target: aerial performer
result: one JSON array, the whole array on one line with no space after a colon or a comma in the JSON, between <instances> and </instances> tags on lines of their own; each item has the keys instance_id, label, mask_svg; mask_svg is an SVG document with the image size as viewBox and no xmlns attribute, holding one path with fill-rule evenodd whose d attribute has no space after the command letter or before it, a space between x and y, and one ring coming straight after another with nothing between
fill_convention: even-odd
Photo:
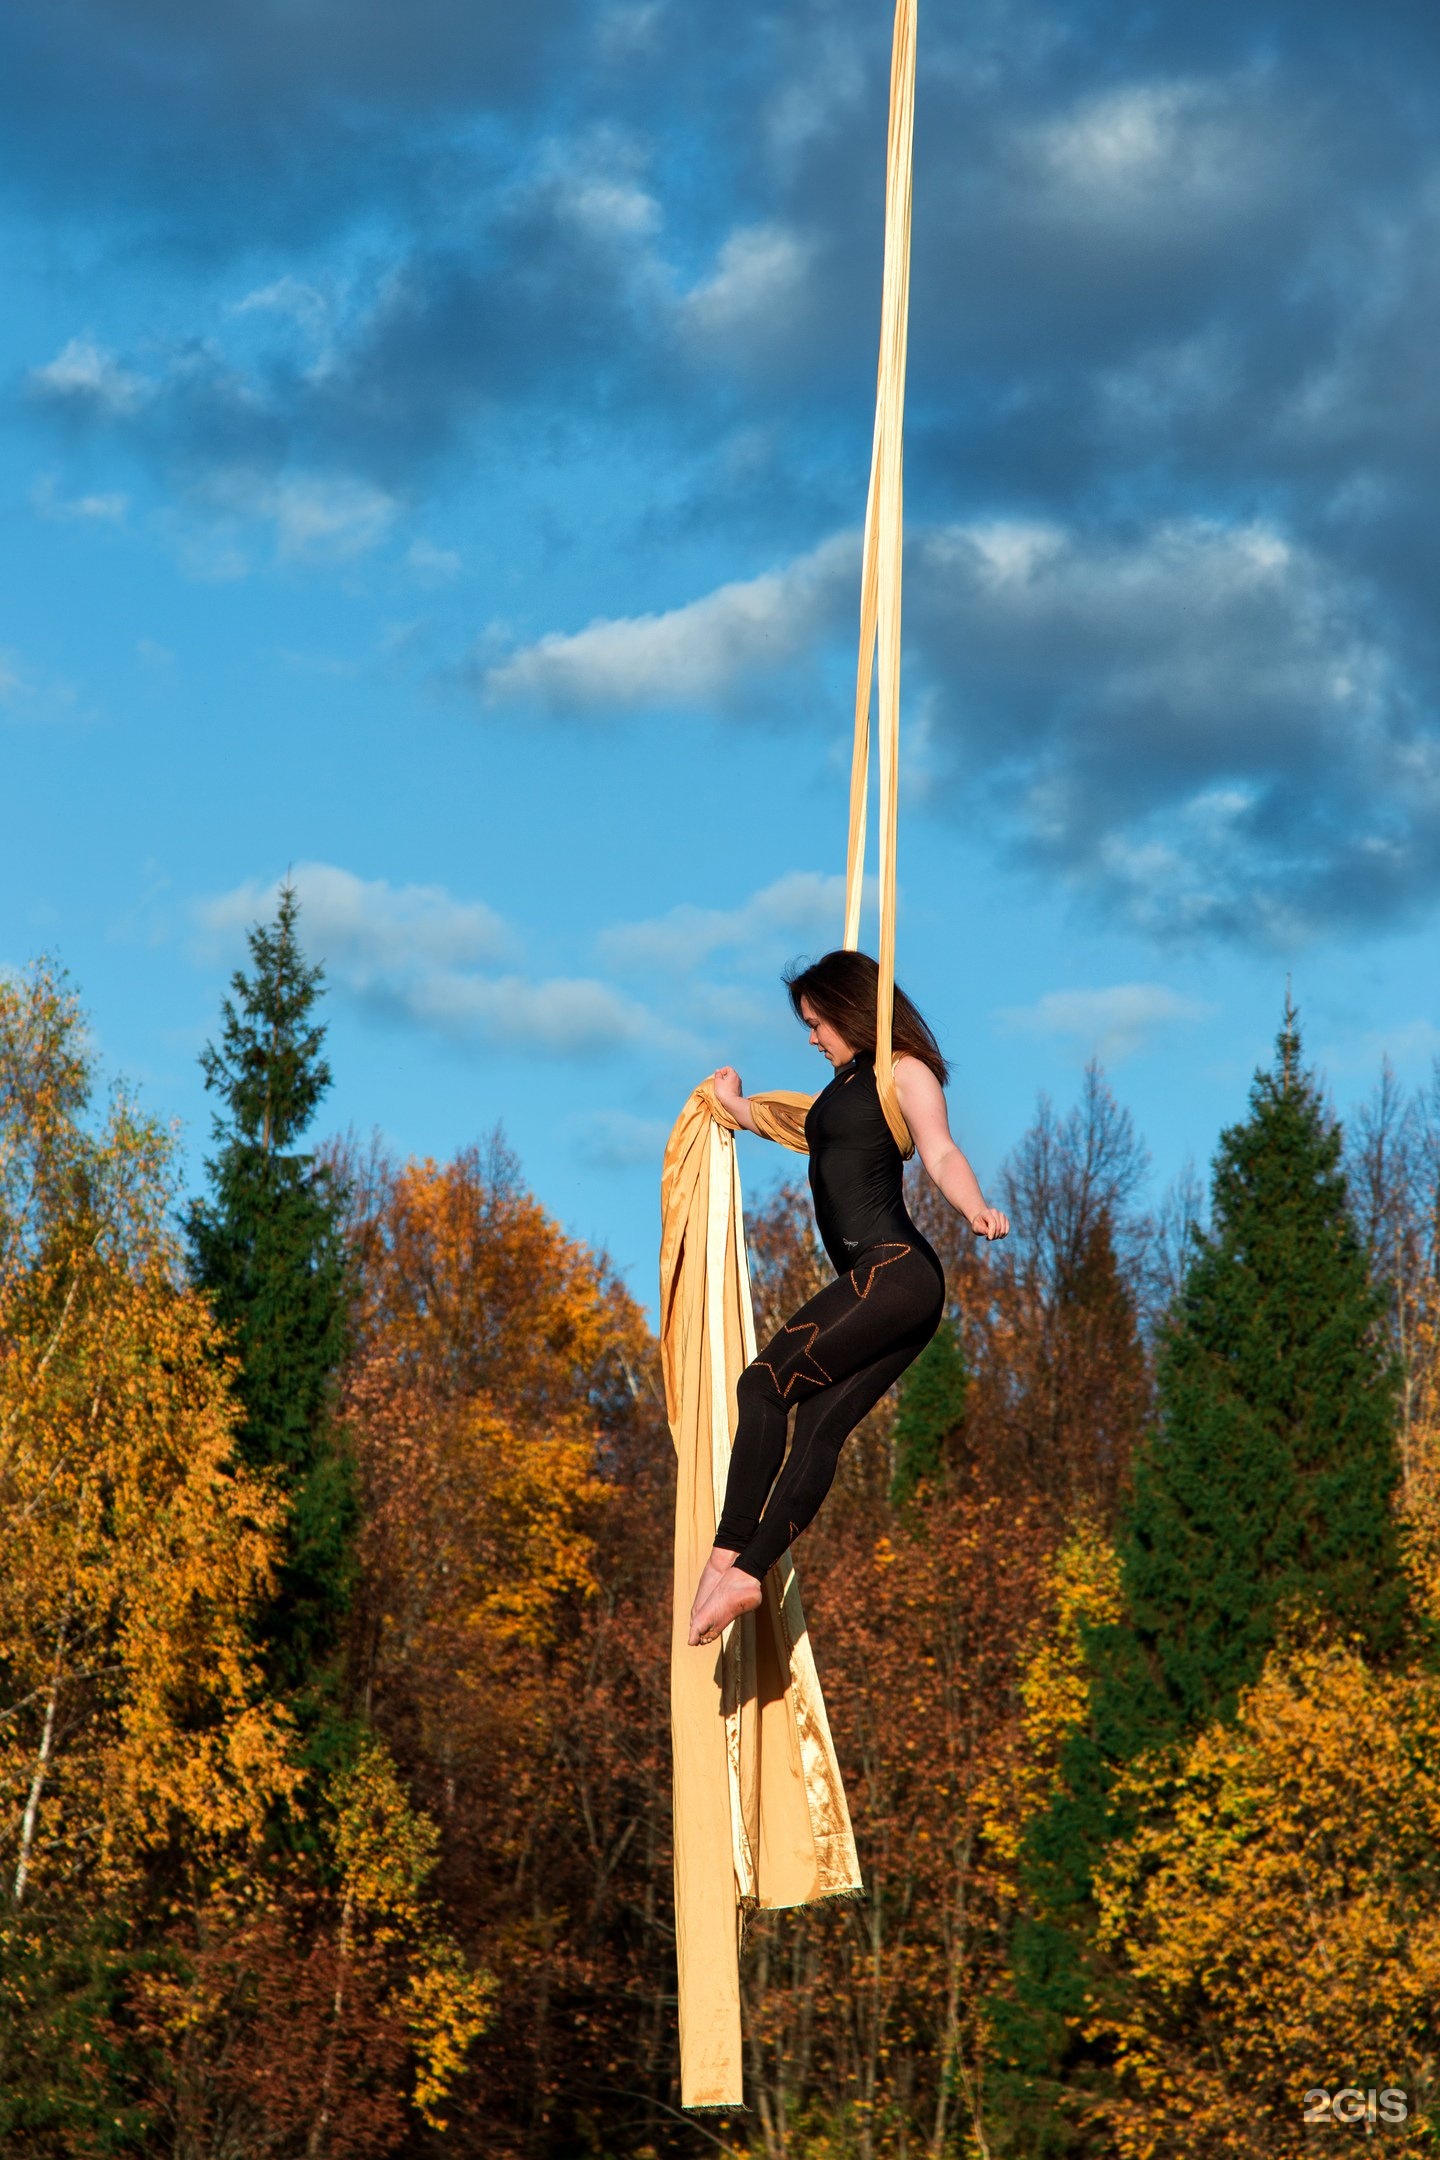
<instances>
[{"instance_id":1,"label":"aerial performer","mask_svg":"<svg viewBox=\"0 0 1440 2160\"><path fill-rule=\"evenodd\" d=\"M881 1107L875 1073L878 963L858 950L837 950L785 977L793 1010L834 1074L805 1114L804 1131L817 1228L836 1275L798 1309L740 1374L734 1392L737 1417L721 1515L690 1613L689 1644L713 1643L733 1620L761 1605L763 1578L816 1514L833 1481L842 1443L934 1336L944 1312L945 1282L941 1261L908 1212L903 1191L903 1157ZM989 1241L1008 1235L1008 1218L987 1203L970 1163L950 1133L944 1090L949 1070L931 1029L897 984L892 1029L894 1087L920 1159L934 1184L976 1235ZM723 1066L711 1076L716 1098L740 1126L759 1131L735 1069ZM794 1435L786 1458L787 1427L794 1409Z\"/></svg>"},{"instance_id":2,"label":"aerial performer","mask_svg":"<svg viewBox=\"0 0 1440 2160\"><path fill-rule=\"evenodd\" d=\"M934 1335L945 1307L943 1269L904 1205L903 1163L913 1153L976 1234L990 1240L1009 1233L950 1134L943 1090L949 1073L933 1033L894 982L903 508L902 449L908 306L917 0L894 0L879 369L863 542L843 946L787 979L793 1009L834 1071L817 1099L787 1089L745 1093L735 1070L724 1066L690 1092L666 1143L661 1179L660 1334L666 1405L677 1458L670 1659L675 1917L682 2109L699 2112L744 2104L739 1948L749 1913L865 1894L858 1852L791 1549L826 1497L843 1441ZM807 1156L818 1229L836 1274L757 1352L734 1133L743 1127ZM859 951L874 689L879 739L878 958Z\"/></svg>"}]
</instances>

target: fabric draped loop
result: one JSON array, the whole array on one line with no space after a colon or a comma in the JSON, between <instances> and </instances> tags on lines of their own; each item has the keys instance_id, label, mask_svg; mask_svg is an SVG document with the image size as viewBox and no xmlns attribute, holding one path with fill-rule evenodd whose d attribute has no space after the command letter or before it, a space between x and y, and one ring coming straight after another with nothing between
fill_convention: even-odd
<instances>
[{"instance_id":1,"label":"fabric draped loop","mask_svg":"<svg viewBox=\"0 0 1440 2160\"><path fill-rule=\"evenodd\" d=\"M861 1891L860 1865L792 1561L788 1553L765 1575L761 1607L730 1624L717 1645L688 1645L689 1604L712 1545L728 1472L738 1376L756 1351L733 1120L706 1081L689 1099L669 1137L662 1176L661 1346L667 1406L677 1457L671 1660L674 1862L682 2107L738 2107L743 2096L739 1980L740 1936L745 1912ZM803 1120L811 1097L785 1091L748 1097L759 1131L784 1145L804 1152Z\"/></svg>"}]
</instances>

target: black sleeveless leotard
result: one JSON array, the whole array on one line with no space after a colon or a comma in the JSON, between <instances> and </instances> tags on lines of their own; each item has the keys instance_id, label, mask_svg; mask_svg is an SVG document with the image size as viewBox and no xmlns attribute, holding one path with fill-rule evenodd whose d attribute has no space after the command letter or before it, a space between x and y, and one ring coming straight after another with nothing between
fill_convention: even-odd
<instances>
[{"instance_id":1,"label":"black sleeveless leotard","mask_svg":"<svg viewBox=\"0 0 1440 2160\"><path fill-rule=\"evenodd\" d=\"M903 1193L903 1159L880 1105L873 1055L860 1054L836 1070L828 1086L813 1100L805 1120L811 1190L821 1242L838 1273L850 1268L857 1252L890 1240L925 1243L906 1208Z\"/></svg>"},{"instance_id":2,"label":"black sleeveless leotard","mask_svg":"<svg viewBox=\"0 0 1440 2160\"><path fill-rule=\"evenodd\" d=\"M815 1514L832 1481L841 1443L932 1338L944 1312L945 1282L941 1262L908 1213L903 1195L903 1161L879 1102L872 1055L860 1054L838 1069L807 1112L805 1128L817 1228L837 1276L803 1304L740 1375L737 1385L737 1421L723 1509L713 1542L738 1554L734 1565L762 1577ZM794 1438L785 1457L790 1406L796 1406Z\"/></svg>"}]
</instances>

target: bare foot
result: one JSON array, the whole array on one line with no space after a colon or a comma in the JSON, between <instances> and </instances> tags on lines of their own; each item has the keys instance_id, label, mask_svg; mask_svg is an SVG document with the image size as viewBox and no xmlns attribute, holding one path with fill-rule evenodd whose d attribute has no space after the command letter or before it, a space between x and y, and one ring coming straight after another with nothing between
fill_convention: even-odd
<instances>
[{"instance_id":1,"label":"bare foot","mask_svg":"<svg viewBox=\"0 0 1440 2160\"><path fill-rule=\"evenodd\" d=\"M743 1570L732 1568L719 1577L709 1597L700 1608L691 1626L690 1641L692 1645L703 1645L716 1641L725 1627L742 1614L756 1609L762 1601L763 1591L761 1581Z\"/></svg>"},{"instance_id":2,"label":"bare foot","mask_svg":"<svg viewBox=\"0 0 1440 2160\"><path fill-rule=\"evenodd\" d=\"M714 1547L702 1571L690 1612L690 1643L696 1642L694 1624L697 1615L717 1583L739 1556L734 1549Z\"/></svg>"}]
</instances>

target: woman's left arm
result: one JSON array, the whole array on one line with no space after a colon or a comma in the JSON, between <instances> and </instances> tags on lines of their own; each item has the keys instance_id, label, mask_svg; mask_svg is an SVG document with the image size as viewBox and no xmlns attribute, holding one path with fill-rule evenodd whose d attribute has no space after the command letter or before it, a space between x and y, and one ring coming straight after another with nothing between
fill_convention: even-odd
<instances>
[{"instance_id":1,"label":"woman's left arm","mask_svg":"<svg viewBox=\"0 0 1440 2160\"><path fill-rule=\"evenodd\" d=\"M944 1093L934 1074L916 1057L902 1054L894 1063L895 1084L900 1105L926 1171L947 1201L960 1212L976 1235L992 1240L1009 1234L1008 1218L998 1209L988 1206L972 1167L950 1133Z\"/></svg>"}]
</instances>

